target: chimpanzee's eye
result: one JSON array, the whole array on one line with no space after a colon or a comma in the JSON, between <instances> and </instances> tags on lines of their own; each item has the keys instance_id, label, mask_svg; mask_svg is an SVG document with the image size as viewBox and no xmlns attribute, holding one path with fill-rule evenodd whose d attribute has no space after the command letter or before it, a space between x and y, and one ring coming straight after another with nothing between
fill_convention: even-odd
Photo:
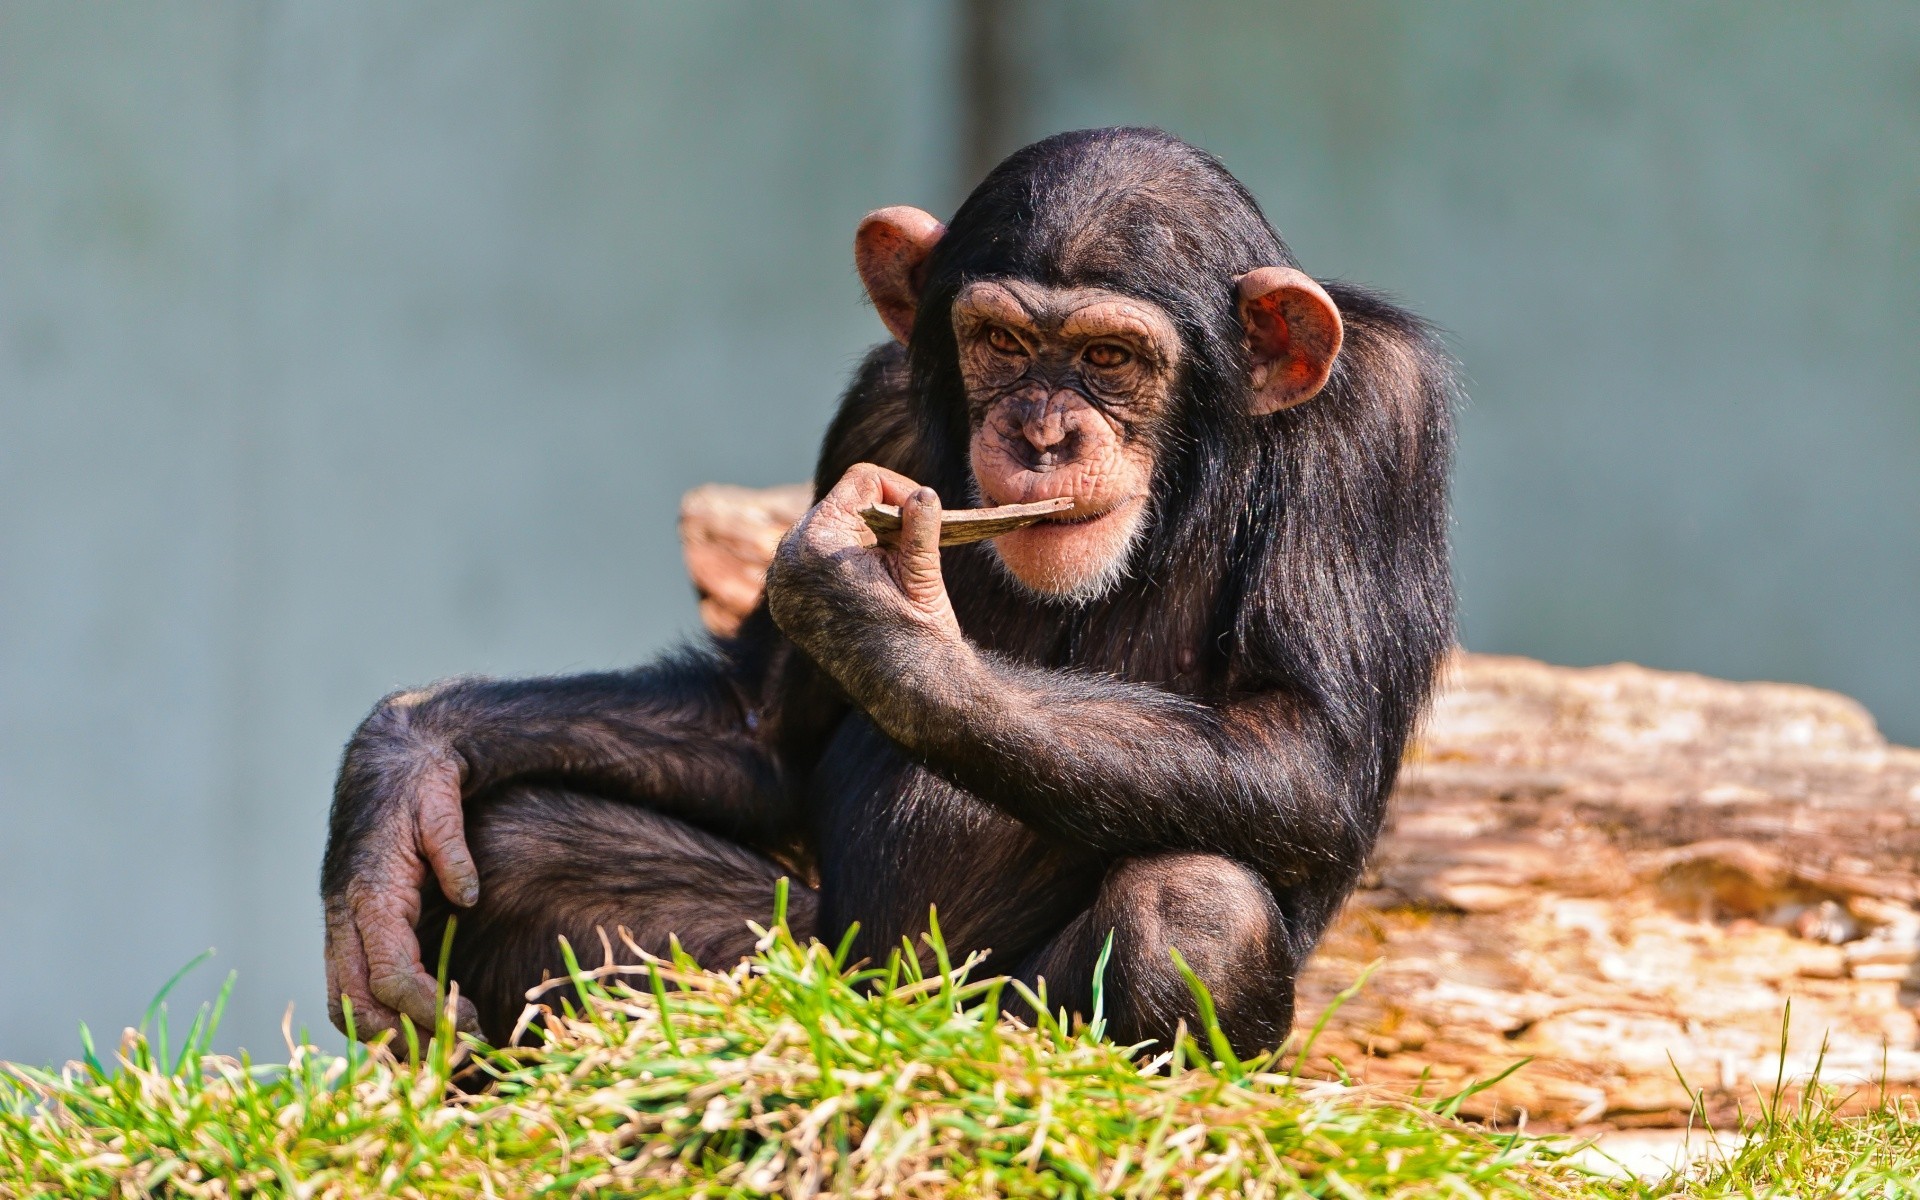
<instances>
[{"instance_id":1,"label":"chimpanzee's eye","mask_svg":"<svg viewBox=\"0 0 1920 1200\"><path fill-rule=\"evenodd\" d=\"M1086 348L1083 355L1086 361L1094 367L1106 369L1120 366L1131 360L1132 355L1122 347L1111 343L1094 343Z\"/></svg>"},{"instance_id":2,"label":"chimpanzee's eye","mask_svg":"<svg viewBox=\"0 0 1920 1200\"><path fill-rule=\"evenodd\" d=\"M1027 353L1023 343L1004 327L995 325L988 328L986 336L989 345L995 350L1003 354L1023 356Z\"/></svg>"}]
</instances>

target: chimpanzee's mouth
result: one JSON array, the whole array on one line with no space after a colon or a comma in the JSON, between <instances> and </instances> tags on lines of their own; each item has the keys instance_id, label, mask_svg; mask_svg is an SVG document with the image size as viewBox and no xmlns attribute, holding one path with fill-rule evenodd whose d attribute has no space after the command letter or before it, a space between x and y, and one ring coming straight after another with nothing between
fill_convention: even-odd
<instances>
[{"instance_id":1,"label":"chimpanzee's mouth","mask_svg":"<svg viewBox=\"0 0 1920 1200\"><path fill-rule=\"evenodd\" d=\"M1039 524L1045 525L1069 527L1091 524L1114 514L1130 506L1137 497L1128 496L1098 511L1084 514L1076 513L1069 509L1069 515L1043 518Z\"/></svg>"}]
</instances>

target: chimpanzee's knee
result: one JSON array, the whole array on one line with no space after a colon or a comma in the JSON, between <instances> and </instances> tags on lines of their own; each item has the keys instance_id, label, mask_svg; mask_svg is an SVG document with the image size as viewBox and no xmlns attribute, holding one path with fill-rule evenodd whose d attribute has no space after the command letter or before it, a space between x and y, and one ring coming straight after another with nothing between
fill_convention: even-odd
<instances>
[{"instance_id":1,"label":"chimpanzee's knee","mask_svg":"<svg viewBox=\"0 0 1920 1200\"><path fill-rule=\"evenodd\" d=\"M1111 868L1092 911L1094 931L1114 930L1114 950L1107 987L1114 1037L1123 1040L1157 1039L1166 1042L1182 1019L1197 1034L1198 1005L1172 957L1175 950L1207 989L1229 1040L1240 1054L1248 1054L1277 1045L1290 1027L1293 1007L1293 965L1286 954L1283 917L1265 883L1248 868L1223 857L1192 853L1171 853L1128 859Z\"/></svg>"}]
</instances>

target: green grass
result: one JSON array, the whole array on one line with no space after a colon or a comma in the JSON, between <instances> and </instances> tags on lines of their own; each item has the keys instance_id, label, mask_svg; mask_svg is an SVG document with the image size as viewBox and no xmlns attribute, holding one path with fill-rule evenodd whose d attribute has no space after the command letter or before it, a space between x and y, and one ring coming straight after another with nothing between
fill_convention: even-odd
<instances>
[{"instance_id":1,"label":"green grass","mask_svg":"<svg viewBox=\"0 0 1920 1200\"><path fill-rule=\"evenodd\" d=\"M1566 1145L1478 1129L1451 1116L1460 1098L1410 1099L1292 1075L1301 1044L1251 1062L1236 1062L1210 1022L1166 1051L1121 1048L1100 1038L1100 1026L1043 1020L1033 1029L995 1016L1004 978L973 978L974 963L949 964L936 936L928 940L940 969L924 976L908 953L876 969L849 969L843 949L798 944L777 921L757 956L728 974L702 973L683 957L622 974L574 972L583 1003L564 1005L534 1047L498 1051L450 1035L350 1047L343 1057L292 1040L286 1064L262 1065L209 1052L218 1003L173 1047L159 1002L108 1063L92 1047L59 1074L7 1064L0 1075L0 1197L710 1195L778 1193L920 1196L1918 1196L1913 1115L1887 1105L1869 1118L1842 1120L1820 1095L1768 1116L1746 1149L1696 1178L1651 1186L1594 1179L1565 1161Z\"/></svg>"}]
</instances>

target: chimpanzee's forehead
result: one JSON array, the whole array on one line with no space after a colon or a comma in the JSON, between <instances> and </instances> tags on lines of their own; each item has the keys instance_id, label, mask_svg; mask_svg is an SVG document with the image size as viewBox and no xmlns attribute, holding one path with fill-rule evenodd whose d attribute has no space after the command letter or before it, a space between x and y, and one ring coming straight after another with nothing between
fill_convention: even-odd
<instances>
[{"instance_id":1,"label":"chimpanzee's forehead","mask_svg":"<svg viewBox=\"0 0 1920 1200\"><path fill-rule=\"evenodd\" d=\"M1122 290L1095 286L1060 286L1018 278L1001 278L972 281L961 289L954 302L955 322L992 321L1030 327L1039 332L1094 333L1106 332L1136 336L1171 345L1177 345L1178 333L1161 304Z\"/></svg>"}]
</instances>

